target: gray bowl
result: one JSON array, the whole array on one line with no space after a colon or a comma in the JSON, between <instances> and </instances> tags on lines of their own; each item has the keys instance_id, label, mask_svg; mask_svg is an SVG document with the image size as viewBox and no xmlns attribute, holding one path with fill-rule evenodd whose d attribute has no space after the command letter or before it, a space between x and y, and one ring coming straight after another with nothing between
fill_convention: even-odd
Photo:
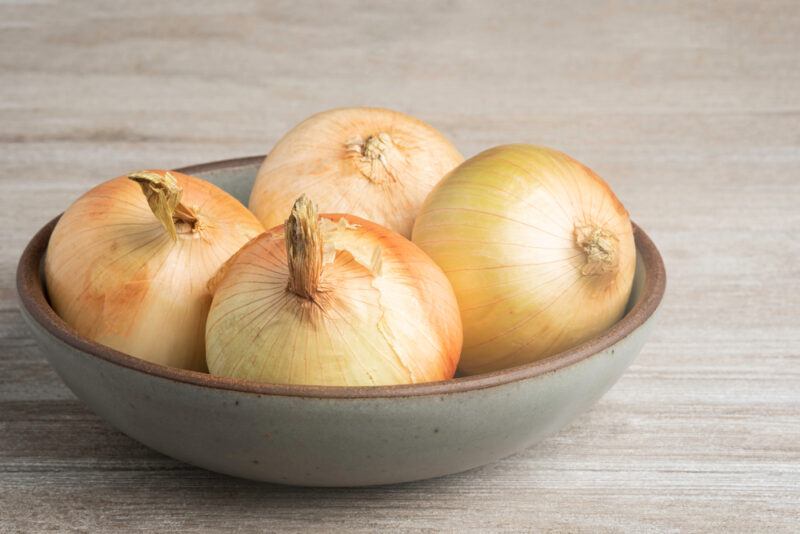
<instances>
[{"instance_id":1,"label":"gray bowl","mask_svg":"<svg viewBox=\"0 0 800 534\"><path fill-rule=\"evenodd\" d=\"M659 252L644 232L635 226L638 259L633 291L626 316L604 334L581 345L541 361L488 374L417 385L377 387L334 387L275 385L219 377L152 364L82 338L57 316L48 303L41 275L41 265L56 218L38 232L25 249L18 266L17 283L22 313L46 357L70 389L100 416L129 436L166 455L210 470L256 480L307 486L364 486L418 480L467 470L513 454L557 431L601 397L612 386L636 356L648 336L665 288L665 271ZM180 171L210 180L245 202L263 156L192 166Z\"/></svg>"}]
</instances>

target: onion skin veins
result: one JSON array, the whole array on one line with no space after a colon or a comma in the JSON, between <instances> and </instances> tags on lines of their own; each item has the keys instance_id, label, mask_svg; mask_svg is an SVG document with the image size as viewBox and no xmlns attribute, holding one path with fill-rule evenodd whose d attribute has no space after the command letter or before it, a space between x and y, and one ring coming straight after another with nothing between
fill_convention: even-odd
<instances>
[{"instance_id":1,"label":"onion skin veins","mask_svg":"<svg viewBox=\"0 0 800 534\"><path fill-rule=\"evenodd\" d=\"M386 227L406 237L410 237L414 219L428 193L445 174L463 161L463 156L442 134L429 125L411 116L391 110L376 108L340 108L316 114L303 121L279 140L261 166L249 200L249 207L267 229L282 224L294 201L303 193L315 198L321 212L353 214Z\"/></svg>"},{"instance_id":2,"label":"onion skin veins","mask_svg":"<svg viewBox=\"0 0 800 534\"><path fill-rule=\"evenodd\" d=\"M155 170L115 178L93 188L73 203L62 216L52 234L45 259L45 279L51 304L58 315L80 335L133 356L168 366L201 371L205 370L204 341L205 322L212 295L206 285L226 260L248 241L263 231L261 224L233 197L204 180L176 172Z\"/></svg>"},{"instance_id":3,"label":"onion skin veins","mask_svg":"<svg viewBox=\"0 0 800 534\"><path fill-rule=\"evenodd\" d=\"M509 145L492 148L470 159L449 173L429 195L416 221L412 239L441 266L451 282L459 302L465 337L459 370L465 374L489 372L546 358L600 334L623 316L630 294L637 259L629 215L607 184L591 170L560 151L527 145Z\"/></svg>"},{"instance_id":4,"label":"onion skin veins","mask_svg":"<svg viewBox=\"0 0 800 534\"><path fill-rule=\"evenodd\" d=\"M455 373L463 337L456 299L444 274L421 250L402 236L353 215L327 214L319 216L299 199L286 226L279 226L253 240L226 266L224 275L217 287L209 315L206 334L208 367L211 374L275 383L338 386L365 386L416 383L449 379ZM321 254L322 268L295 268L291 264ZM320 232L321 248L308 239L308 233ZM286 247L290 239L307 242Z\"/></svg>"}]
</instances>

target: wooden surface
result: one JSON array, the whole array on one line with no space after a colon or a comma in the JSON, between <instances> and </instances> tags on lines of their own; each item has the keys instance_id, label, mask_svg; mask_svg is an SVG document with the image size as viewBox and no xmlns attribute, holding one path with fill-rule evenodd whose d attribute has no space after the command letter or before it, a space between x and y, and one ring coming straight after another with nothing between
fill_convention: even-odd
<instances>
[{"instance_id":1,"label":"wooden surface","mask_svg":"<svg viewBox=\"0 0 800 534\"><path fill-rule=\"evenodd\" d=\"M30 1L0 2L0 526L0 531L82 530L86 531L325 530L525 531L659 531L798 532L800 500L800 3L790 2L498 2L341 2L325 6L289 2L93 3ZM658 328L632 368L595 407L556 436L524 453L471 472L402 486L353 490L298 489L245 482L196 469L148 450L98 419L61 383L27 333L14 300L13 274L20 251L33 232L91 185L133 169L167 167L266 152L283 132L313 112L336 106L370 104L396 108L421 117L446 132L467 155L505 142L532 142L561 148L594 168L610 182L632 214L662 248L670 280Z\"/></svg>"}]
</instances>

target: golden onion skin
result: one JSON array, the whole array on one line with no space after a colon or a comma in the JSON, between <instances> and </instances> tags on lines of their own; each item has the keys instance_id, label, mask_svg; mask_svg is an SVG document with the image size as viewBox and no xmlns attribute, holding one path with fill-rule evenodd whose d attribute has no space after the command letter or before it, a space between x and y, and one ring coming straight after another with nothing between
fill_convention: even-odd
<instances>
[{"instance_id":1,"label":"golden onion skin","mask_svg":"<svg viewBox=\"0 0 800 534\"><path fill-rule=\"evenodd\" d=\"M295 201L303 193L315 199L321 212L353 214L375 222L409 238L415 217L428 193L445 174L463 161L463 156L440 132L424 122L403 113L379 108L342 108L316 114L302 122L280 139L261 166L249 200L249 208L268 229L281 224Z\"/></svg>"},{"instance_id":2,"label":"golden onion skin","mask_svg":"<svg viewBox=\"0 0 800 534\"><path fill-rule=\"evenodd\" d=\"M464 344L459 369L466 374L487 372L536 361L569 348L600 334L623 316L630 294L637 259L629 214L605 182L591 170L565 154L551 149L527 145L510 145L491 148L470 159L447 175L429 195L416 221L412 240L438 263L452 284L460 306L464 332Z\"/></svg>"},{"instance_id":3,"label":"golden onion skin","mask_svg":"<svg viewBox=\"0 0 800 534\"><path fill-rule=\"evenodd\" d=\"M337 386L367 386L418 383L452 378L456 368L463 338L457 303L451 287L441 270L413 243L393 232L352 215L320 215L320 222L327 221L324 236L328 258L322 269L319 291L313 300L299 296L288 289L289 271L283 227L278 227L252 241L228 265L215 293L208 319L206 336L208 368L212 374L272 383Z\"/></svg>"},{"instance_id":4,"label":"golden onion skin","mask_svg":"<svg viewBox=\"0 0 800 534\"><path fill-rule=\"evenodd\" d=\"M61 217L50 239L45 260L45 276L50 302L58 315L81 335L125 353L160 364L192 370L205 370L204 341L205 322L212 295L205 285L226 260L248 241L263 231L261 224L242 204L217 187L198 178L171 171L183 191L181 203L195 209L201 228L194 232L179 235L173 240L151 210L140 186L124 176L110 180L90 190L72 204Z\"/></svg>"}]
</instances>

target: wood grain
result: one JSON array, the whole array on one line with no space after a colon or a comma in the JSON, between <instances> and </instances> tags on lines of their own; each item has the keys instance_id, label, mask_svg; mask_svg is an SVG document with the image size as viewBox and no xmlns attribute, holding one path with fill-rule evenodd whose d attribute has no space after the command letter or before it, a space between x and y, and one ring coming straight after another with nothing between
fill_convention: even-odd
<instances>
[{"instance_id":1,"label":"wood grain","mask_svg":"<svg viewBox=\"0 0 800 534\"><path fill-rule=\"evenodd\" d=\"M0 3L0 387L0 532L273 530L278 531L656 531L797 532L800 512L800 190L800 5L796 2L498 2L339 2L329 5L288 2L79 2L15 1ZM514 457L468 473L401 486L353 490L298 489L251 483L205 472L156 454L109 427L72 396L47 364L25 329L15 303L13 273L21 249L32 233L91 185L135 168L169 167L265 152L289 128L313 112L341 105L383 105L415 114L445 131L468 156L500 142L530 142L559 147L604 175L665 255L670 281L658 329L633 367L595 407L558 435Z\"/></svg>"}]
</instances>

